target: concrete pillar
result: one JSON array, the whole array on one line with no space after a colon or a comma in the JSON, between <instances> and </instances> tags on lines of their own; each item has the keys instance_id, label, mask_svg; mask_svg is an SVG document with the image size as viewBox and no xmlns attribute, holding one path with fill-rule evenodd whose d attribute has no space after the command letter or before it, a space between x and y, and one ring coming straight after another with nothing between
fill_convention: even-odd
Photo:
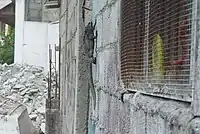
<instances>
[{"instance_id":1,"label":"concrete pillar","mask_svg":"<svg viewBox=\"0 0 200 134\"><path fill-rule=\"evenodd\" d=\"M199 21L200 15L200 1L198 0L197 1L197 3L193 6L197 6L193 9L198 9L196 10L195 11L195 18L196 22L195 23L196 27L195 31L196 29L195 46L194 50L195 56L195 88L193 94L194 92L193 97L193 113L195 117L200 117L200 44L199 46L200 40L200 19Z\"/></svg>"},{"instance_id":2,"label":"concrete pillar","mask_svg":"<svg viewBox=\"0 0 200 134\"><path fill-rule=\"evenodd\" d=\"M60 121L59 123L60 117L60 113L58 107L58 100L52 99L50 103L50 101L48 98L46 101L46 122L45 133L48 134L60 134Z\"/></svg>"}]
</instances>

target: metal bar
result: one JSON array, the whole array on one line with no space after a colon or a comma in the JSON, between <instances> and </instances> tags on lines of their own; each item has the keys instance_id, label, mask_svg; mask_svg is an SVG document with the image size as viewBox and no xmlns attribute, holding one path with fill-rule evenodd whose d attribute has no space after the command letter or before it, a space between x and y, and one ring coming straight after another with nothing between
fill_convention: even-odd
<instances>
[{"instance_id":1,"label":"metal bar","mask_svg":"<svg viewBox=\"0 0 200 134\"><path fill-rule=\"evenodd\" d=\"M149 55L148 53L149 49L148 51L149 47L148 48L149 41L148 43L149 39L149 15L150 5L150 1L148 0L145 1L146 6L144 7L146 7L145 12L145 20L147 23L145 25L145 32L146 30L144 41L145 46L144 51L144 62L143 60L144 64L143 62L144 65L143 70L144 68L145 79L147 82L148 78L148 65Z\"/></svg>"},{"instance_id":2,"label":"metal bar","mask_svg":"<svg viewBox=\"0 0 200 134\"><path fill-rule=\"evenodd\" d=\"M60 92L61 85L61 81L60 83L61 79L60 81L61 75L61 38L59 38L59 51L58 49L59 55L59 74L58 78L59 76L58 80L59 78L58 83L58 104L59 102L58 106L60 109L60 103L61 99L60 101L61 91Z\"/></svg>"},{"instance_id":3,"label":"metal bar","mask_svg":"<svg viewBox=\"0 0 200 134\"><path fill-rule=\"evenodd\" d=\"M50 43L49 46L49 89L48 93L49 103L50 109L51 107L51 88L52 90L51 83L52 85L51 81L52 82L51 78L52 72L51 68L52 70L52 62L51 64L52 60L52 51Z\"/></svg>"},{"instance_id":4,"label":"metal bar","mask_svg":"<svg viewBox=\"0 0 200 134\"><path fill-rule=\"evenodd\" d=\"M55 60L55 83L56 81L55 90L55 97L57 100L57 83L58 85L57 78L57 71L56 66L57 68L56 55L56 43L55 45L55 49L54 47L55 53L55 58L54 56Z\"/></svg>"},{"instance_id":5,"label":"metal bar","mask_svg":"<svg viewBox=\"0 0 200 134\"><path fill-rule=\"evenodd\" d=\"M83 6L82 8L89 11L91 11L93 10Z\"/></svg>"}]
</instances>

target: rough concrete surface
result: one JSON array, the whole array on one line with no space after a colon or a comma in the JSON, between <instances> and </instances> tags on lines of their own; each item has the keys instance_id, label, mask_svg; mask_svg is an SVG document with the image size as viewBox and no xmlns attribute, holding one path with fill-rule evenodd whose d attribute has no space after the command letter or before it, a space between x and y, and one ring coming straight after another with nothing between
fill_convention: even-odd
<instances>
[{"instance_id":1,"label":"rough concrete surface","mask_svg":"<svg viewBox=\"0 0 200 134\"><path fill-rule=\"evenodd\" d=\"M99 96L98 101L98 108L96 111L92 111L92 113L90 117L91 121L95 124L95 133L99 134L103 134L107 133L112 134L190 134L189 131L194 131L196 127L190 128L191 121L193 117L191 110L191 106L190 103L176 101L174 100L169 100L161 98L150 96L146 96L139 93L133 94L128 94L124 96L125 101L124 103L120 100L120 96L112 92L101 89L98 93ZM198 126L198 119L192 124L196 123L195 126Z\"/></svg>"},{"instance_id":2,"label":"rough concrete surface","mask_svg":"<svg viewBox=\"0 0 200 134\"><path fill-rule=\"evenodd\" d=\"M95 128L95 134L188 134L188 127L193 117L192 112L191 104L187 102L182 101L182 102L170 99L166 99L153 96L146 96L138 93L125 95L125 103L122 102L119 94L120 88L120 44L120 8L121 0L105 0L99 1L93 0L93 16L97 21L97 29L98 33L97 44L97 65L94 70L96 82L97 89L101 87L97 94L98 98L97 103L98 107L95 111L90 108L90 118L95 127L91 126L91 130Z\"/></svg>"},{"instance_id":3,"label":"rough concrete surface","mask_svg":"<svg viewBox=\"0 0 200 134\"><path fill-rule=\"evenodd\" d=\"M69 0L67 1L61 1L60 20L61 55L61 100L62 134L79 134L87 133L87 129L89 128L89 132L97 134L191 134L196 130L194 126L199 126L198 120L192 120L193 118L191 104L187 102L161 98L153 96L149 96L136 93L125 95L125 104L121 100L119 91L122 90L119 88L120 82L120 36L120 10L121 0L86 0L85 6L91 8L93 11L87 11L83 16L82 1L74 0ZM98 35L96 43L97 49L96 53L97 59L97 64L93 69L94 78L97 91L97 106L96 110L91 109L94 102L91 101L88 122L87 119L88 105L87 105L89 93L87 95L88 87L86 84L87 70L85 70L85 64L86 60L83 50L83 33L84 29L83 24L84 16L85 14L85 22L97 20L96 30L98 31Z\"/></svg>"}]
</instances>

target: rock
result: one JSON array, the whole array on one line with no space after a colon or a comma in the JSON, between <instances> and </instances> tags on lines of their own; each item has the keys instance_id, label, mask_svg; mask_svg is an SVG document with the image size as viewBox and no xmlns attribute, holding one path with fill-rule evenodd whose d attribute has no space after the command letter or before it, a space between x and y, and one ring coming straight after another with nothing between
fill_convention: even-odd
<instances>
[{"instance_id":1,"label":"rock","mask_svg":"<svg viewBox=\"0 0 200 134\"><path fill-rule=\"evenodd\" d=\"M23 96L31 89L28 88L24 90L19 94L22 96Z\"/></svg>"},{"instance_id":2,"label":"rock","mask_svg":"<svg viewBox=\"0 0 200 134\"><path fill-rule=\"evenodd\" d=\"M36 121L37 115L38 114L33 114L29 115L30 119Z\"/></svg>"},{"instance_id":3,"label":"rock","mask_svg":"<svg viewBox=\"0 0 200 134\"><path fill-rule=\"evenodd\" d=\"M30 87L34 85L31 83L26 83L25 85L26 87Z\"/></svg>"},{"instance_id":4,"label":"rock","mask_svg":"<svg viewBox=\"0 0 200 134\"><path fill-rule=\"evenodd\" d=\"M25 103L29 101L29 98L24 98L23 101L23 103Z\"/></svg>"},{"instance_id":5,"label":"rock","mask_svg":"<svg viewBox=\"0 0 200 134\"><path fill-rule=\"evenodd\" d=\"M7 115L8 111L2 108L0 108L0 115Z\"/></svg>"},{"instance_id":6,"label":"rock","mask_svg":"<svg viewBox=\"0 0 200 134\"><path fill-rule=\"evenodd\" d=\"M15 73L14 77L18 78L18 79L23 76L23 72L21 72L16 74Z\"/></svg>"},{"instance_id":7,"label":"rock","mask_svg":"<svg viewBox=\"0 0 200 134\"><path fill-rule=\"evenodd\" d=\"M46 89L44 89L44 92L47 93L49 91Z\"/></svg>"},{"instance_id":8,"label":"rock","mask_svg":"<svg viewBox=\"0 0 200 134\"><path fill-rule=\"evenodd\" d=\"M35 75L33 75L28 78L30 79L35 79Z\"/></svg>"},{"instance_id":9,"label":"rock","mask_svg":"<svg viewBox=\"0 0 200 134\"><path fill-rule=\"evenodd\" d=\"M32 68L31 67L30 72L32 72L33 74L40 73L44 70L43 69L42 67L38 67L36 68Z\"/></svg>"},{"instance_id":10,"label":"rock","mask_svg":"<svg viewBox=\"0 0 200 134\"><path fill-rule=\"evenodd\" d=\"M45 114L45 106L41 106L41 107L37 109L37 112L41 114Z\"/></svg>"},{"instance_id":11,"label":"rock","mask_svg":"<svg viewBox=\"0 0 200 134\"><path fill-rule=\"evenodd\" d=\"M17 91L22 92L24 89L25 91L26 86L25 88L21 88Z\"/></svg>"},{"instance_id":12,"label":"rock","mask_svg":"<svg viewBox=\"0 0 200 134\"><path fill-rule=\"evenodd\" d=\"M36 93L40 90L36 89L31 89L30 88L29 93Z\"/></svg>"},{"instance_id":13,"label":"rock","mask_svg":"<svg viewBox=\"0 0 200 134\"><path fill-rule=\"evenodd\" d=\"M44 73L43 72L43 68L34 66L26 65L14 64L8 65L4 64L6 65L0 65L0 94L12 100L17 101L24 104L27 108L30 117L35 124L38 124L38 129L44 131L45 121L45 101L47 97L48 85L47 79ZM4 112L3 110L2 112L0 108L0 115L1 117L1 113L6 115L6 108ZM55 86L54 78L55 80L54 76L52 82L52 88L54 84ZM40 124L42 124L42 126L40 129ZM4 107L6 105L3 105L3 109Z\"/></svg>"},{"instance_id":14,"label":"rock","mask_svg":"<svg viewBox=\"0 0 200 134\"><path fill-rule=\"evenodd\" d=\"M11 91L12 95L14 93L18 93L18 91L13 89Z\"/></svg>"},{"instance_id":15,"label":"rock","mask_svg":"<svg viewBox=\"0 0 200 134\"><path fill-rule=\"evenodd\" d=\"M9 79L6 84L15 83L17 80L17 78L11 78L13 79Z\"/></svg>"},{"instance_id":16,"label":"rock","mask_svg":"<svg viewBox=\"0 0 200 134\"><path fill-rule=\"evenodd\" d=\"M42 123L40 127L42 132L45 133L45 123Z\"/></svg>"},{"instance_id":17,"label":"rock","mask_svg":"<svg viewBox=\"0 0 200 134\"><path fill-rule=\"evenodd\" d=\"M18 84L13 87L15 89L24 89L26 87L24 85Z\"/></svg>"},{"instance_id":18,"label":"rock","mask_svg":"<svg viewBox=\"0 0 200 134\"><path fill-rule=\"evenodd\" d=\"M3 85L3 88L6 90L10 90L11 89L11 85Z\"/></svg>"},{"instance_id":19,"label":"rock","mask_svg":"<svg viewBox=\"0 0 200 134\"><path fill-rule=\"evenodd\" d=\"M38 123L39 127L42 122L41 118L39 116L38 118L37 116L36 121Z\"/></svg>"},{"instance_id":20,"label":"rock","mask_svg":"<svg viewBox=\"0 0 200 134\"><path fill-rule=\"evenodd\" d=\"M27 110L30 115L32 112L32 107L27 107Z\"/></svg>"},{"instance_id":21,"label":"rock","mask_svg":"<svg viewBox=\"0 0 200 134\"><path fill-rule=\"evenodd\" d=\"M5 97L7 98L15 101L19 99L18 98L16 94L12 94L12 95Z\"/></svg>"},{"instance_id":22,"label":"rock","mask_svg":"<svg viewBox=\"0 0 200 134\"><path fill-rule=\"evenodd\" d=\"M5 68L7 65L8 67L7 63L5 63L1 66Z\"/></svg>"}]
</instances>

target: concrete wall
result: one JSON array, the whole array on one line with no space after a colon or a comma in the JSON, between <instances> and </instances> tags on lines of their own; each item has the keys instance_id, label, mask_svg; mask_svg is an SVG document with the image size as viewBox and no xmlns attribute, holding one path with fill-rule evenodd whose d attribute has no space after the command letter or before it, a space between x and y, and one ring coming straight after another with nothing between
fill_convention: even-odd
<instances>
[{"instance_id":1,"label":"concrete wall","mask_svg":"<svg viewBox=\"0 0 200 134\"><path fill-rule=\"evenodd\" d=\"M61 46L60 44L60 54L61 52L60 61L61 61L60 66L60 73L61 81L60 79L61 96L61 100L60 104L61 110L60 108L61 128L61 132L62 134L67 133L72 133L72 131L74 124L74 118L73 120L74 114L74 110L71 110L71 109L67 111L66 109L68 104L68 101L73 102L74 102L74 96L70 99L72 100L67 100L67 93L66 84L67 86L66 77L66 60L65 60L66 55L66 51L67 33L67 25L68 13L67 9L68 5L68 0L64 1L61 1L60 14L60 28L59 30L60 34L59 34ZM72 103L73 105L74 107L74 103ZM68 115L67 117L67 113L68 111ZM71 118L70 120L69 118L70 116ZM73 89L72 91L74 91ZM68 118L68 121L67 119Z\"/></svg>"},{"instance_id":2,"label":"concrete wall","mask_svg":"<svg viewBox=\"0 0 200 134\"><path fill-rule=\"evenodd\" d=\"M22 63L28 64L31 65L41 66L44 67L45 71L47 71L48 63L48 23L34 22L29 21L25 21L24 24L23 28L24 30L22 34L23 34L23 42L21 51L22 57Z\"/></svg>"},{"instance_id":3,"label":"concrete wall","mask_svg":"<svg viewBox=\"0 0 200 134\"><path fill-rule=\"evenodd\" d=\"M75 92L77 86L76 85L76 78L75 80L77 68L76 64L77 58L77 54L75 54L75 47L77 52L78 51L77 47L79 40L79 34L77 30L78 25L76 23L78 18L77 13L78 15L79 9L77 8L78 4L78 1L76 0L71 1L67 0L68 1L61 1L61 6L60 17L61 15L60 22L61 20L60 27L61 48L61 54L62 52L61 59L62 62L61 67L61 75L62 79L61 84L61 89L62 93L61 100L62 98L61 107L61 112L62 122L62 134L68 133L71 134L75 132L76 121L75 116L76 115L75 110L75 103L76 99ZM66 11L68 7L69 9L70 7L70 12ZM70 15L71 17L73 19L70 19ZM72 15L73 12L73 17ZM70 20L69 22L67 21Z\"/></svg>"},{"instance_id":4,"label":"concrete wall","mask_svg":"<svg viewBox=\"0 0 200 134\"><path fill-rule=\"evenodd\" d=\"M52 8L54 9L50 8L51 9L46 8L43 4L42 18L42 21L45 22L52 22L60 20L59 19L59 8Z\"/></svg>"},{"instance_id":5,"label":"concrete wall","mask_svg":"<svg viewBox=\"0 0 200 134\"><path fill-rule=\"evenodd\" d=\"M122 103L117 95L105 90L99 90L99 107L96 113L93 117L91 117L95 125L95 134L115 133L118 134L190 134L188 131L190 121L192 120L191 108L189 103L175 101L159 98L142 95L137 93L135 94L130 94L125 97L126 99L125 103Z\"/></svg>"},{"instance_id":6,"label":"concrete wall","mask_svg":"<svg viewBox=\"0 0 200 134\"><path fill-rule=\"evenodd\" d=\"M15 43L16 47L15 52L17 57L15 57L15 61L16 63L20 63L32 65L40 66L44 67L45 72L47 72L49 68L49 44L50 44L53 51L52 52L52 62L56 61L55 60L55 46L58 46L59 44L59 24L51 24L42 22L38 22L24 21L23 24L22 31L15 31L17 32L17 36L21 35L22 37L22 42L21 40L20 44L16 44L20 42L17 42ZM57 64L56 66L58 70L58 67L59 53L57 51L56 56L56 58ZM20 56L21 59L17 58ZM21 49L17 48L20 47Z\"/></svg>"},{"instance_id":7,"label":"concrete wall","mask_svg":"<svg viewBox=\"0 0 200 134\"><path fill-rule=\"evenodd\" d=\"M25 20L28 21L35 21L39 22L43 21L44 22L51 22L58 21L59 19L59 8L49 8L49 9L45 7L45 4L46 0L26 0L25 3L26 7L25 5Z\"/></svg>"},{"instance_id":8,"label":"concrete wall","mask_svg":"<svg viewBox=\"0 0 200 134\"><path fill-rule=\"evenodd\" d=\"M58 13L58 9L56 9L57 12L53 13L52 13L53 9L50 13L45 11L47 10L44 5L44 0L17 0L15 6L16 6L15 11L15 19L16 17L15 26L15 49L14 62L17 63L25 63L33 65L36 65L44 67L47 72L48 68L48 44L51 44L52 46L56 44L58 47L59 41L59 24L60 23L56 22L56 24L50 23L44 23L40 21L44 20L42 19L47 20L48 18L48 22L56 21L58 21ZM58 52L57 54L57 62L58 60ZM53 53L53 57L55 57L54 52ZM54 14L53 17L51 14Z\"/></svg>"},{"instance_id":9,"label":"concrete wall","mask_svg":"<svg viewBox=\"0 0 200 134\"><path fill-rule=\"evenodd\" d=\"M42 14L43 4L43 0L25 0L25 14L24 14L26 22L27 21L36 21L41 22L42 20Z\"/></svg>"},{"instance_id":10,"label":"concrete wall","mask_svg":"<svg viewBox=\"0 0 200 134\"><path fill-rule=\"evenodd\" d=\"M124 96L125 101L124 104L121 100L120 91L124 88L121 86L120 73L120 0L86 0L86 7L92 8L92 12L89 11L85 13L85 24L82 17L81 18L83 1L69 0L67 1L61 1L60 26L61 50L61 102L62 134L68 133L69 134L80 134L87 133L87 131L92 134L171 134L189 134L188 129L193 117L192 112L191 103L187 102L150 96L138 93L131 93ZM84 29L83 26L90 20L94 20L97 19L97 26L96 28L98 32L97 44L97 65L93 67L94 78L97 91L97 106L96 110L92 110L92 100L90 104L89 117L87 117L88 108L88 89L87 80L88 70L86 69L87 59L84 54L83 47L83 33Z\"/></svg>"},{"instance_id":11,"label":"concrete wall","mask_svg":"<svg viewBox=\"0 0 200 134\"><path fill-rule=\"evenodd\" d=\"M88 85L86 77L88 73L87 67L85 63L87 57L83 53L83 40L84 24L82 16L82 10L83 0L67 0L65 1L61 1L60 20L60 27L61 49L61 92L62 90L61 97L61 107L62 129L62 134L75 134L73 133L80 134L88 134L88 100Z\"/></svg>"},{"instance_id":12,"label":"concrete wall","mask_svg":"<svg viewBox=\"0 0 200 134\"><path fill-rule=\"evenodd\" d=\"M119 91L123 89L121 85L120 76L120 13L120 0L104 0L100 1L96 0L93 0L93 17L97 19L97 28L98 32L97 47L97 65L94 69L97 89L100 88L97 93L98 98L97 102L98 108L95 110L91 110L91 119L95 126L95 134L103 134L107 133L120 134L184 134L188 133L188 128L190 121L193 117L191 111L192 111L191 104L186 102L180 102L175 100L165 99L160 98L137 93L132 93L125 95L124 99L126 100L125 103L122 103Z\"/></svg>"}]
</instances>

